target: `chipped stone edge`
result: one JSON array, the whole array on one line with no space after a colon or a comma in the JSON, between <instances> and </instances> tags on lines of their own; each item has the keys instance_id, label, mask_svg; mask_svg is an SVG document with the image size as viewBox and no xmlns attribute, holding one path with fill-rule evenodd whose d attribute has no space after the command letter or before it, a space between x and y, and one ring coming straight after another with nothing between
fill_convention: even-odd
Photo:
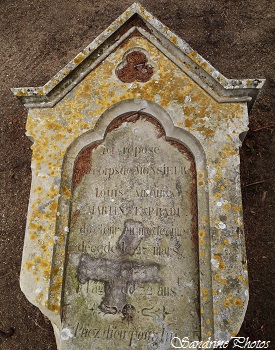
<instances>
[{"instance_id":1,"label":"chipped stone edge","mask_svg":"<svg viewBox=\"0 0 275 350\"><path fill-rule=\"evenodd\" d=\"M134 3L90 44L43 86L37 87L24 87L11 89L15 96L19 98L27 108L34 107L39 108L52 107L59 101L97 65L123 41L136 29L160 50L170 58L180 68L186 73L201 87L213 97L218 102L248 102L249 109L251 109L255 101L260 90L264 86L265 79L246 79L242 80L226 78L207 61L194 50L190 47L188 43L180 38L138 3ZM134 26L124 34L118 37L118 39L113 45L110 38L136 13L146 24L152 35L143 29ZM103 54L99 54L89 65L81 71L81 67L84 61L93 53L105 42L110 40L108 49L105 49ZM70 74L77 68L79 69L75 77L70 78Z\"/></svg>"}]
</instances>

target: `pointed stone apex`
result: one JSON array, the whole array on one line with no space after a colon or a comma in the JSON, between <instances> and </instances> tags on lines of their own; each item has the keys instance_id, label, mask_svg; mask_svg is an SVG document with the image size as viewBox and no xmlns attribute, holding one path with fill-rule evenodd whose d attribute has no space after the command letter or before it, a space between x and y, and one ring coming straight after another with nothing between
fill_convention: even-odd
<instances>
[{"instance_id":1,"label":"pointed stone apex","mask_svg":"<svg viewBox=\"0 0 275 350\"><path fill-rule=\"evenodd\" d=\"M89 45L84 49L71 61L43 86L39 87L31 87L13 88L12 92L23 102L26 107L52 107L60 100L90 72L107 57L109 53L116 49L119 45L131 35L141 35L145 37L157 47L218 102L248 102L250 110L255 101L257 96L265 81L264 79L248 79L242 80L232 79L228 79L224 76L185 42L138 3L135 2Z\"/></svg>"}]
</instances>

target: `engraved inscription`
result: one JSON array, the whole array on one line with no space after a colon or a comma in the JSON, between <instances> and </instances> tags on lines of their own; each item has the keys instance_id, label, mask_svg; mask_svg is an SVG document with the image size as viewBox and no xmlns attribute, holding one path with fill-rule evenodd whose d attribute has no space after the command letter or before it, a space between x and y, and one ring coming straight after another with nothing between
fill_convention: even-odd
<instances>
[{"instance_id":1,"label":"engraved inscription","mask_svg":"<svg viewBox=\"0 0 275 350\"><path fill-rule=\"evenodd\" d=\"M199 339L200 320L199 307L199 287L198 258L196 240L196 197L195 166L192 156L182 144L173 140L167 140L163 129L153 118L143 113L131 114L117 118L109 127L103 141L93 143L81 152L75 162L74 179L71 207L71 217L68 240L64 293L62 304L62 327L70 329L72 336L61 344L61 350L95 348L101 350L112 348L124 350L167 349L173 336L179 333L194 340Z\"/></svg>"}]
</instances>

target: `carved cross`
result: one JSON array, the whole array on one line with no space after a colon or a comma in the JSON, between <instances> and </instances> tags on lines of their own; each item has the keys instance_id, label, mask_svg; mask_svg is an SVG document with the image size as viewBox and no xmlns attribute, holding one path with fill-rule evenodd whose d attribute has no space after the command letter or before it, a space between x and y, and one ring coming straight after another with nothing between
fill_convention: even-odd
<instances>
[{"instance_id":1,"label":"carved cross","mask_svg":"<svg viewBox=\"0 0 275 350\"><path fill-rule=\"evenodd\" d=\"M133 255L141 240L149 234L149 230L143 227L142 223L132 220L126 220L124 230L118 242L118 247L120 254L117 259L95 258L87 254L81 256L78 268L78 278L80 283L84 284L90 280L99 281L104 282L105 288L105 295L99 307L104 313L113 314L119 313L127 303L126 298L127 291L130 287L140 283L160 283L162 280L160 276L160 265L156 263L146 263L133 261L124 259L128 255Z\"/></svg>"}]
</instances>

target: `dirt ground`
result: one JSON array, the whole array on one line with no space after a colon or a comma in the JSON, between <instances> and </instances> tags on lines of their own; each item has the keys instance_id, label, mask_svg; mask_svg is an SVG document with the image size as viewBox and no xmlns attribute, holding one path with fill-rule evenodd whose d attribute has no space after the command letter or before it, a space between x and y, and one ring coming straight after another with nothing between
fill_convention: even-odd
<instances>
[{"instance_id":1,"label":"dirt ground","mask_svg":"<svg viewBox=\"0 0 275 350\"><path fill-rule=\"evenodd\" d=\"M0 292L0 330L7 331L12 327L16 330L11 337L6 338L0 335L0 350L55 350L56 346L52 328L48 320L33 306L26 299L19 288L19 277L31 179L31 143L24 134L27 112L10 91L11 87L43 85L58 71L99 34L133 2L129 0L117 2L109 0L96 1L92 0L49 1L39 0L0 0L0 62L1 130L0 167L1 175ZM267 78L266 84L250 116L249 132L240 151L241 157L241 171L245 228L250 285L250 302L239 336L248 337L252 340L271 340L270 349L275 349L275 316L275 277L274 230L275 184L274 180L275 166L275 134L274 130L275 82L275 3L270 0L225 1L211 0L169 0L153 1L140 1L148 10L187 42L223 74L230 78Z\"/></svg>"}]
</instances>

